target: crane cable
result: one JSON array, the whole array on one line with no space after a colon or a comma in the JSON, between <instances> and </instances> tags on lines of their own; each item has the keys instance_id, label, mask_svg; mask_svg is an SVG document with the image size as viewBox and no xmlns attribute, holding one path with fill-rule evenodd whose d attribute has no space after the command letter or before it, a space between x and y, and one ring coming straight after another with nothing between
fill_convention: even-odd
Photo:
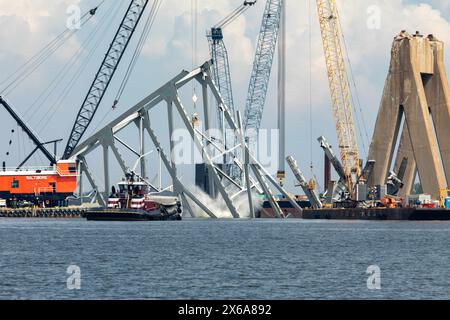
<instances>
[{"instance_id":1,"label":"crane cable","mask_svg":"<svg viewBox=\"0 0 450 320\"><path fill-rule=\"evenodd\" d=\"M341 33L345 50L345 54L346 56L351 78L351 81L354 88L354 92L356 99L356 104L352 93L351 98L353 107L356 114L360 116L361 122L359 120L356 116L357 123L360 128L359 133L365 154L368 155L367 152L366 142L370 144L370 140L366 123L360 100L360 99L357 87L354 73L351 60L349 54L347 43L343 31L339 11L336 3L336 11L338 15L337 19L339 24L339 28L341 29ZM364 137L361 129L361 125L363 129L365 137Z\"/></svg>"},{"instance_id":2,"label":"crane cable","mask_svg":"<svg viewBox=\"0 0 450 320\"><path fill-rule=\"evenodd\" d=\"M27 109L22 116L26 117L29 112L33 111L33 115L37 114L40 109L44 106L56 89L63 81L67 76L70 72L76 65L77 60L81 55L84 49L88 47L92 42L93 38L97 35L100 30L100 28L105 25L98 23L96 27L92 30L88 36L81 44L76 52L68 59L66 63L60 70L49 85L42 92ZM99 20L101 21L104 17L111 16L111 12L113 7L112 5L104 14ZM92 48L88 54L86 61L90 61L93 52L95 48ZM85 68L86 62L82 61L78 69ZM106 30L108 27L112 22L112 18L108 25L107 23ZM99 37L99 41L103 38ZM42 124L42 121L37 122ZM73 84L73 81L69 82ZM75 74L79 73L77 71Z\"/></svg>"},{"instance_id":3,"label":"crane cable","mask_svg":"<svg viewBox=\"0 0 450 320\"><path fill-rule=\"evenodd\" d=\"M40 134L46 127L56 114L58 110L62 107L65 100L70 93L75 84L86 69L98 47L98 42L105 38L106 33L110 30L109 26L111 25L115 17L119 11L121 7L118 5L113 15L111 15L106 11L105 16L110 16L111 18L107 24L103 31L97 39L94 38L98 34L99 28L93 31L85 41L85 45L81 46L84 47L89 46L93 42L95 46L92 47L84 61L80 65L55 101L52 105L42 117L40 123L44 123L39 131ZM112 11L113 6L109 9Z\"/></svg>"},{"instance_id":4,"label":"crane cable","mask_svg":"<svg viewBox=\"0 0 450 320\"><path fill-rule=\"evenodd\" d=\"M314 183L318 188L318 190L323 190L315 172L314 162L313 157L313 136L314 132L313 123L313 114L312 91L313 68L312 57L312 6L311 1L313 0L308 0L308 35L308 58L309 62L308 79L309 77L308 86L308 93L309 125L310 147L310 173L313 178L309 181Z\"/></svg>"},{"instance_id":5,"label":"crane cable","mask_svg":"<svg viewBox=\"0 0 450 320\"><path fill-rule=\"evenodd\" d=\"M158 12L162 4L163 0L156 0L153 4L137 46L133 54L132 60L129 65L127 69L126 74L123 79L113 104L112 110L110 108L101 119L96 126L91 129L91 132L95 132L101 125L109 115L111 111L116 109L126 87L137 62L151 30L155 20Z\"/></svg>"},{"instance_id":6,"label":"crane cable","mask_svg":"<svg viewBox=\"0 0 450 320\"><path fill-rule=\"evenodd\" d=\"M114 108L116 107L127 85L142 51L143 48L148 38L149 34L151 30L162 2L162 0L154 0L153 4L145 25L140 37L138 44L134 51L132 59L128 67L125 75L119 89L114 102L113 107Z\"/></svg>"},{"instance_id":7,"label":"crane cable","mask_svg":"<svg viewBox=\"0 0 450 320\"><path fill-rule=\"evenodd\" d=\"M11 129L9 142L6 154L6 156L9 156L11 151L11 147L13 142L13 134L15 133L15 129L13 129L15 128Z\"/></svg>"},{"instance_id":8,"label":"crane cable","mask_svg":"<svg viewBox=\"0 0 450 320\"><path fill-rule=\"evenodd\" d=\"M107 0L103 0L98 6L90 10L81 16L80 27L75 29L67 28L54 39L40 50L40 51L30 58L21 66L0 83L0 86L7 85L1 90L1 94L8 95L12 93L18 86L32 74L51 56L65 43L77 33L84 25L90 21L95 14L97 9ZM14 79L10 82L7 82L11 79Z\"/></svg>"},{"instance_id":9,"label":"crane cable","mask_svg":"<svg viewBox=\"0 0 450 320\"><path fill-rule=\"evenodd\" d=\"M191 0L191 22L192 26L191 33L192 31L191 37L192 35L192 70L196 67L197 61L197 42L198 20L198 0ZM192 85L192 97L194 110L196 106L198 98L196 92L197 85L195 80Z\"/></svg>"},{"instance_id":10,"label":"crane cable","mask_svg":"<svg viewBox=\"0 0 450 320\"><path fill-rule=\"evenodd\" d=\"M314 169L313 162L313 120L312 97L312 13L312 9L311 0L308 0L308 10L309 28L308 32L309 44L308 48L309 62L309 68L308 72L309 82L308 88L309 94L308 109L309 107L309 118L310 152L310 167L312 174Z\"/></svg>"},{"instance_id":11,"label":"crane cable","mask_svg":"<svg viewBox=\"0 0 450 320\"><path fill-rule=\"evenodd\" d=\"M256 2L257 1L252 2L248 2L246 1L232 12L213 27L216 28L224 28L226 27L234 21L241 15L247 11L251 5L252 7Z\"/></svg>"}]
</instances>

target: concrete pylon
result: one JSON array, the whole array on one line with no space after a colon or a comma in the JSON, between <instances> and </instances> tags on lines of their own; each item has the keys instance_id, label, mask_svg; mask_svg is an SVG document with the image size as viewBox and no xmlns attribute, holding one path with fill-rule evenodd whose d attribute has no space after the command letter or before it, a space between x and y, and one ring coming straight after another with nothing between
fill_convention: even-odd
<instances>
[{"instance_id":1,"label":"concrete pylon","mask_svg":"<svg viewBox=\"0 0 450 320\"><path fill-rule=\"evenodd\" d=\"M450 180L450 129L448 125L450 121L450 95L443 57L444 44L432 36L424 37L419 34L412 36L403 31L395 38L392 48L390 69L386 82L372 142L369 153L369 159L376 161L370 185L380 185L385 184L394 156L396 144L400 133L402 119L405 119L395 164L397 170L403 158L407 157L408 163L404 178L404 186L399 194L403 196L409 194L412 188L416 174L418 171L424 192L432 195L434 199L439 199L439 190L445 188Z\"/></svg>"}]
</instances>

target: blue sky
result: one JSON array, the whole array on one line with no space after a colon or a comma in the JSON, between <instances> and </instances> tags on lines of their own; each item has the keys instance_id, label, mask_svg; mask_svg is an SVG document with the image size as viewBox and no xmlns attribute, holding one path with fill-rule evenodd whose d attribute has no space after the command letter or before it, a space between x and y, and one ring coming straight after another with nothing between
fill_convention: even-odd
<instances>
[{"instance_id":1,"label":"blue sky","mask_svg":"<svg viewBox=\"0 0 450 320\"><path fill-rule=\"evenodd\" d=\"M419 29L423 34L432 33L449 45L450 41L450 0L433 1L391 0L338 0L342 23L361 103L357 108L362 110L369 138L371 137L389 63L392 40L403 28L412 33ZM311 175L309 165L312 158L315 175L322 181L323 154L316 141L317 136L324 135L336 146L336 141L321 43L315 8L315 1L287 0L288 12L287 23L288 27L287 142L287 153L296 156L307 177ZM62 90L63 83L54 90L54 96L40 108L31 108L24 118L47 140L55 138L67 138L75 116L126 7L128 1L122 1L119 7L116 1L107 0L93 23L82 30L47 63L7 98L23 113L48 86L58 71L79 48L85 57L92 47L81 48L84 39L97 24L101 29L111 17L101 18L109 8L120 10L119 14L112 18L111 26L97 42L90 62L80 58L74 67L86 62L86 69L63 103L52 108L53 101ZM192 68L191 0L163 0L162 6L137 67L120 103L121 109L133 105L181 71ZM0 83L6 74L13 71L65 28L67 6L78 3L84 12L100 1L90 0L18 0L14 1L0 0ZM245 101L255 45L265 1L261 1L225 30L225 40L229 49L236 105L242 111ZM208 59L208 49L205 34L207 29L240 4L242 0L198 0L198 27L195 35L198 45L195 61L199 65ZM13 147L8 147L10 131L15 125L4 111L0 111L0 149L0 160L7 159L9 165L14 165L31 146L17 131L13 136ZM95 119L90 133L116 116L122 109L113 113L109 112L130 55L128 54ZM276 67L275 65L263 120L263 128L276 128ZM373 16L367 11L374 6L379 10L380 28L368 28L367 23ZM359 138L362 155L366 154L369 144L361 126ZM311 108L309 104L309 89L311 85L313 94ZM292 191L293 176L289 174L287 180ZM308 74L311 65L313 77L310 84ZM450 66L450 55L447 49L445 59ZM42 163L42 159L35 157L34 164ZM312 34L312 42L308 41L309 27ZM311 44L312 60L309 60L309 48ZM312 110L312 124L308 116ZM52 120L44 126L50 115ZM10 156L6 157L6 150L10 150ZM166 130L162 123L160 130ZM118 174L112 180L120 179ZM307 23L311 16L312 24ZM310 153L311 142L314 147Z\"/></svg>"}]
</instances>

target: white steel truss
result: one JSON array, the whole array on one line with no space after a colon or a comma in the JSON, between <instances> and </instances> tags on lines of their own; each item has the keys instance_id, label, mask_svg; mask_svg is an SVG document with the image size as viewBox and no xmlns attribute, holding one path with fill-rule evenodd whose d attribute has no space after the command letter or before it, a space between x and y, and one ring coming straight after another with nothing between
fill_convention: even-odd
<instances>
[{"instance_id":1,"label":"white steel truss","mask_svg":"<svg viewBox=\"0 0 450 320\"><path fill-rule=\"evenodd\" d=\"M110 187L109 177L110 165L108 158L110 150L125 175L133 171L132 165L128 165L119 152L118 145L121 145L136 155L141 165L141 172L145 172L145 157L144 135L148 136L156 149L172 183L171 189L179 196L183 204L184 209L194 217L200 216L195 211L193 205L199 208L211 218L217 218L216 212L210 208L193 192L191 187L183 182L178 172L177 164L171 156L175 148L172 138L174 130L174 119L175 113L179 115L195 146L202 156L203 161L207 169L211 198L217 193L222 199L233 218L249 217L255 217L255 207L253 203L253 192L263 193L269 201L277 217L283 218L284 215L277 202L271 188L275 188L281 194L301 213L301 208L293 198L283 189L250 152L245 140L242 118L239 112L233 117L223 99L212 78L212 63L208 61L192 72L184 71L118 117L82 143L74 150L72 158L78 159L80 175L85 175L95 191L100 204L105 205ZM212 108L218 108L223 115L228 127L234 131L236 144L231 146L218 143L195 126L181 99L180 89L192 82L196 81L201 85L203 100L203 113L201 121L205 124L205 133L210 129L210 120ZM170 150L164 150L162 143L164 137L158 136L153 127L148 111L161 104L166 104L168 112L168 131L170 142ZM103 150L104 193L102 194L86 160L87 155L101 146ZM235 182L215 160L225 156L229 156L240 170L243 181L242 185ZM130 125L138 126L139 132L140 150L135 150L116 135ZM246 193L250 215L237 207L236 198ZM158 192L161 188L153 185L142 175L137 178L146 183L154 190ZM80 177L79 193L82 194L82 185ZM210 94L215 101L208 103ZM236 156L238 149L240 156Z\"/></svg>"}]
</instances>

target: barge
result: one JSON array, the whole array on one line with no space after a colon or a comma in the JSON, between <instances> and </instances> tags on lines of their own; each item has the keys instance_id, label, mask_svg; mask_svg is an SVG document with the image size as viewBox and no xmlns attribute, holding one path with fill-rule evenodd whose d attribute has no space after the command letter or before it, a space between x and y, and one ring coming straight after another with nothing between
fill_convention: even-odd
<instances>
[{"instance_id":1,"label":"barge","mask_svg":"<svg viewBox=\"0 0 450 320\"><path fill-rule=\"evenodd\" d=\"M6 208L0 209L0 218L67 218L80 218L84 217L88 209L84 207L66 207L64 208L26 208L14 209Z\"/></svg>"},{"instance_id":2,"label":"barge","mask_svg":"<svg viewBox=\"0 0 450 320\"><path fill-rule=\"evenodd\" d=\"M438 208L356 208L328 209L305 209L300 218L307 219L345 220L385 220L400 221L404 220L409 221L450 221L450 209Z\"/></svg>"}]
</instances>

